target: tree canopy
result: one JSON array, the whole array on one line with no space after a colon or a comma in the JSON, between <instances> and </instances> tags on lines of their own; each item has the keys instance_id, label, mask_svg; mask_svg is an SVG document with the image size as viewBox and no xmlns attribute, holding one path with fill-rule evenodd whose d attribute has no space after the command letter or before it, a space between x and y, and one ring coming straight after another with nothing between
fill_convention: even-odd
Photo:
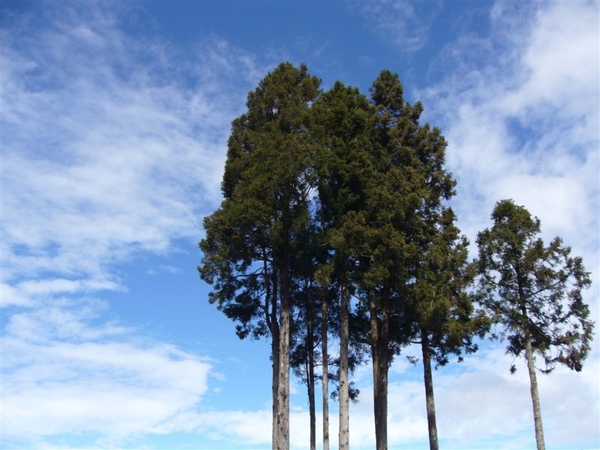
<instances>
[{"instance_id":1,"label":"tree canopy","mask_svg":"<svg viewBox=\"0 0 600 450\"><path fill-rule=\"evenodd\" d=\"M594 323L589 319L589 307L583 302L582 291L591 285L590 275L585 269L581 257L572 257L570 247L564 245L561 238L556 237L546 246L540 236L540 221L532 216L525 207L516 205L512 200L502 200L496 204L492 214L493 227L478 233L479 258L477 262L479 277L478 299L486 308L490 316L501 328L503 337L507 342L507 351L516 357L524 355L526 359L530 378L537 446L539 450L545 448L540 405L536 378L535 355L541 356L544 362L543 373L550 373L558 362L579 372L589 352Z\"/></svg>"}]
</instances>

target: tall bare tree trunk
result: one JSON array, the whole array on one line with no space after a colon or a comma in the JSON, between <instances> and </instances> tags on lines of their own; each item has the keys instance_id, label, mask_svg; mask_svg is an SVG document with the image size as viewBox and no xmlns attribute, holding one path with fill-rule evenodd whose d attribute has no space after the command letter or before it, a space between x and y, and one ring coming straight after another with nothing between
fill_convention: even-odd
<instances>
[{"instance_id":1,"label":"tall bare tree trunk","mask_svg":"<svg viewBox=\"0 0 600 450\"><path fill-rule=\"evenodd\" d=\"M322 320L321 324L322 344L322 392L323 438L323 450L329 450L329 400L328 361L328 305L326 292L323 289L322 306Z\"/></svg>"},{"instance_id":2,"label":"tall bare tree trunk","mask_svg":"<svg viewBox=\"0 0 600 450\"><path fill-rule=\"evenodd\" d=\"M373 368L374 411L376 446L376 450L387 450L388 441L387 436L388 383L388 363L387 340L389 336L388 314L384 314L380 320L378 316L378 310L375 299L371 294L369 300L371 339L371 349Z\"/></svg>"},{"instance_id":3,"label":"tall bare tree trunk","mask_svg":"<svg viewBox=\"0 0 600 450\"><path fill-rule=\"evenodd\" d=\"M340 336L339 389L339 450L349 450L349 387L348 364L349 342L349 300L348 287L345 280L342 278L341 289L341 323Z\"/></svg>"},{"instance_id":4,"label":"tall bare tree trunk","mask_svg":"<svg viewBox=\"0 0 600 450\"><path fill-rule=\"evenodd\" d=\"M545 446L540 402L538 390L536 371L531 341L531 337L527 333L526 340L526 357L530 380L530 387L533 409L535 433L536 437L537 450L545 450Z\"/></svg>"},{"instance_id":5,"label":"tall bare tree trunk","mask_svg":"<svg viewBox=\"0 0 600 450\"><path fill-rule=\"evenodd\" d=\"M279 407L278 403L279 369L279 332L277 328L277 331L272 330L271 352L272 354L272 424L272 446L273 450L276 450L277 435L278 429L278 419Z\"/></svg>"},{"instance_id":6,"label":"tall bare tree trunk","mask_svg":"<svg viewBox=\"0 0 600 450\"><path fill-rule=\"evenodd\" d=\"M431 364L431 355L428 336L426 331L423 327L421 330L421 342L424 370L424 378L427 416L430 450L439 450L439 447L437 431L436 416L434 395L432 371Z\"/></svg>"},{"instance_id":7,"label":"tall bare tree trunk","mask_svg":"<svg viewBox=\"0 0 600 450\"><path fill-rule=\"evenodd\" d=\"M280 296L281 304L279 315L280 319L279 324L280 329L279 356L279 375L277 401L278 406L277 417L277 432L275 438L275 450L289 450L289 420L290 406L289 397L290 365L290 332L291 308L289 279L289 275L285 269L281 277L281 292Z\"/></svg>"},{"instance_id":8,"label":"tall bare tree trunk","mask_svg":"<svg viewBox=\"0 0 600 450\"><path fill-rule=\"evenodd\" d=\"M315 305L307 305L307 349L308 353L307 364L307 382L309 402L310 432L310 450L316 450L316 416L315 393L315 378L314 337L314 317L312 307ZM310 297L308 301L313 300Z\"/></svg>"},{"instance_id":9,"label":"tall bare tree trunk","mask_svg":"<svg viewBox=\"0 0 600 450\"><path fill-rule=\"evenodd\" d=\"M545 446L540 402L539 397L537 379L531 337L531 333L527 325L525 329L525 353L530 381L530 390L532 402L537 450L545 450ZM528 313L525 299L526 297L523 288L522 277L519 271L517 270L518 287L519 297L521 301L521 313L524 319L529 323Z\"/></svg>"},{"instance_id":10,"label":"tall bare tree trunk","mask_svg":"<svg viewBox=\"0 0 600 450\"><path fill-rule=\"evenodd\" d=\"M278 429L277 424L279 408L278 402L279 370L280 332L279 334L278 313L277 303L278 289L276 274L270 274L270 278L266 283L267 288L266 297L270 305L267 303L266 308L268 312L268 324L271 335L272 376L272 449L276 450L277 435ZM267 263L265 258L264 264L265 268L265 273L267 273Z\"/></svg>"},{"instance_id":11,"label":"tall bare tree trunk","mask_svg":"<svg viewBox=\"0 0 600 450\"><path fill-rule=\"evenodd\" d=\"M328 307L328 292L322 285L320 290L322 298L321 306L322 310L321 320L322 358L322 412L323 450L329 450L329 382L328 377L329 373L328 362ZM321 226L320 228L321 236L324 236L325 229L324 210L321 206Z\"/></svg>"},{"instance_id":12,"label":"tall bare tree trunk","mask_svg":"<svg viewBox=\"0 0 600 450\"><path fill-rule=\"evenodd\" d=\"M309 392L309 404L310 426L310 450L316 450L316 413L315 396L315 392L314 369L311 372L311 379L309 379L309 384L308 388Z\"/></svg>"}]
</instances>

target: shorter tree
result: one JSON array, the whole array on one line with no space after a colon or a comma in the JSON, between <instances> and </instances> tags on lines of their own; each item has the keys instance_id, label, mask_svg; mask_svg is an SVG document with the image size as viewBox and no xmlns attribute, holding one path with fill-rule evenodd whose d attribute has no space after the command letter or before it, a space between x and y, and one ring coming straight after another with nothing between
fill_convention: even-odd
<instances>
[{"instance_id":1,"label":"shorter tree","mask_svg":"<svg viewBox=\"0 0 600 450\"><path fill-rule=\"evenodd\" d=\"M440 211L435 227L430 228L430 235L416 266L414 283L410 286L409 297L411 301L413 332L412 343L420 344L423 361L423 368L430 449L438 450L439 446L434 393L432 363L437 367L446 365L450 359L450 355L456 355L459 362L463 360L463 354L473 353L479 349L474 339L483 337L490 329L490 321L485 312L474 308L472 296L467 292L473 281L473 266L468 263L468 242L454 223L456 218L451 208L445 208ZM409 361L416 362L416 358L409 357Z\"/></svg>"},{"instance_id":2,"label":"shorter tree","mask_svg":"<svg viewBox=\"0 0 600 450\"><path fill-rule=\"evenodd\" d=\"M580 371L589 351L593 332L593 323L589 318L589 307L583 302L581 291L591 285L590 274L585 270L581 257L570 257L571 248L564 245L558 236L546 247L540 236L540 221L532 216L524 207L515 205L512 200L504 200L497 203L492 213L493 227L478 233L479 258L477 264L479 278L478 293L479 300L493 319L503 330L502 337L508 342L507 351L517 357L524 353L529 371L537 449L545 449L541 412L535 368L535 354L541 355L546 363L542 373L550 373L558 362L573 370Z\"/></svg>"}]
</instances>

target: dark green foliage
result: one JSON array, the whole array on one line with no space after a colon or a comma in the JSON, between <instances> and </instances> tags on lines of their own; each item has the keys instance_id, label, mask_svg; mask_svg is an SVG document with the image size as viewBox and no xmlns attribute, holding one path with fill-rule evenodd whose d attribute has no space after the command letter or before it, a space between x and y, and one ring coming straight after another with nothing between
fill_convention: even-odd
<instances>
[{"instance_id":1,"label":"dark green foliage","mask_svg":"<svg viewBox=\"0 0 600 450\"><path fill-rule=\"evenodd\" d=\"M460 362L463 353L473 353L478 349L473 340L476 336L482 339L489 330L491 323L484 311L475 309L472 297L467 291L474 278L474 267L468 263L468 241L464 236L460 236L458 228L454 225L455 217L453 211L449 208L442 211L437 226L432 230L429 245L423 246L423 252L416 273L415 282L411 285L409 293L412 302L413 322L420 330L416 335L426 334L431 357L437 365L446 365L450 354L457 355Z\"/></svg>"},{"instance_id":2,"label":"dark green foliage","mask_svg":"<svg viewBox=\"0 0 600 450\"><path fill-rule=\"evenodd\" d=\"M454 195L455 180L444 168L446 143L439 129L419 124L423 105L406 103L398 75L383 70L371 89L370 100L357 89L337 81L329 92L319 92L320 80L309 75L306 67L284 63L268 74L248 97L247 112L233 121L222 187L224 199L219 209L205 219L206 236L200 244L203 254L200 276L213 287L209 300L235 322L239 338L271 336L273 367L273 448L289 447L289 431L284 412L289 411L288 366L307 384L311 418L311 448L315 448L315 386L320 377L334 381L340 404L340 449L349 448L348 402L358 395L347 376L361 362L368 347L373 360L377 449L387 448L387 374L393 358L410 342L420 341L428 364L432 358L438 366L448 363L448 355L475 352L474 337L483 335L489 322L475 310L465 290L474 276L467 263L467 243L455 225L456 216L444 203ZM331 362L326 345L330 335L340 344L339 357ZM325 373L316 370L320 363L325 366ZM323 386L326 400L329 383Z\"/></svg>"},{"instance_id":3,"label":"dark green foliage","mask_svg":"<svg viewBox=\"0 0 600 450\"><path fill-rule=\"evenodd\" d=\"M209 298L229 317L237 322L236 330L240 337L271 335L273 366L273 448L282 449L289 448L289 364L293 285L296 253L303 240L303 235L309 215L310 172L307 163L310 152L309 140L310 106L319 94L320 80L309 75L304 64L297 68L288 63L282 63L261 81L257 89L249 94L247 103L248 111L233 122L222 186L224 198L220 208L205 220L206 237L200 244L203 254L202 265L199 269L202 278L214 286Z\"/></svg>"},{"instance_id":4,"label":"dark green foliage","mask_svg":"<svg viewBox=\"0 0 600 450\"><path fill-rule=\"evenodd\" d=\"M315 120L315 139L319 144L315 159L316 186L318 195L320 220L324 242L330 256L317 268L319 277L326 285L339 287L339 325L340 351L338 376L339 384L340 419L339 444L341 449L349 448L349 402L352 396L351 384L348 379L348 372L352 370L350 335L350 298L356 290L353 282L357 275L359 256L364 236L366 188L373 171L370 154L374 145L374 114L368 100L356 89L337 82L331 90L322 96L313 108Z\"/></svg>"},{"instance_id":5,"label":"dark green foliage","mask_svg":"<svg viewBox=\"0 0 600 450\"><path fill-rule=\"evenodd\" d=\"M280 270L288 271L291 263L291 249L307 218L309 184L306 175L308 147L305 143L309 121L309 106L319 92L319 80L309 75L305 66L297 68L286 62L264 78L257 89L248 96L248 111L233 122L222 188L224 199L219 210L204 219L206 236L200 244L204 256L200 270L201 277L214 287L209 297L231 318L239 322L238 331L240 337L265 335L270 324L270 306L277 301Z\"/></svg>"}]
</instances>

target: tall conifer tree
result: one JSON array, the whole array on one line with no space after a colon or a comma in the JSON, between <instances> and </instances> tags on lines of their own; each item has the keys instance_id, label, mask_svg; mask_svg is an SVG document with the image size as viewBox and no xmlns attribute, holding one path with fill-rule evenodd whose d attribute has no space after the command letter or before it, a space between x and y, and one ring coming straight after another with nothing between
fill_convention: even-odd
<instances>
[{"instance_id":1,"label":"tall conifer tree","mask_svg":"<svg viewBox=\"0 0 600 450\"><path fill-rule=\"evenodd\" d=\"M355 88L345 86L341 82L337 82L332 89L324 94L314 106L316 134L322 146L322 153L318 158L317 174L319 195L327 245L331 248L332 256L327 264L329 268L323 266L319 272L328 274L330 283L334 281L339 286L340 314L339 401L339 449L349 449L349 411L350 389L349 377L350 315L350 299L354 291L353 276L356 269L357 253L361 244L364 221L365 184L372 173L370 150L373 144L373 112L366 97Z\"/></svg>"},{"instance_id":2,"label":"tall conifer tree","mask_svg":"<svg viewBox=\"0 0 600 450\"><path fill-rule=\"evenodd\" d=\"M550 373L558 362L573 370L580 371L589 351L593 333L593 323L589 318L589 306L583 302L582 290L591 286L590 274L586 271L581 257L572 257L570 247L565 246L558 236L546 246L540 236L540 221L532 216L526 208L517 205L511 200L502 200L496 204L492 214L493 226L479 233L477 240L479 251L478 267L480 300L495 321L504 330L502 335L508 342L507 351L517 357L524 354L529 372L536 441L538 450L545 449L540 401L537 383L535 355L541 356L545 364L542 373Z\"/></svg>"},{"instance_id":3,"label":"tall conifer tree","mask_svg":"<svg viewBox=\"0 0 600 450\"><path fill-rule=\"evenodd\" d=\"M418 264L415 268L415 281L409 289L411 323L414 327L412 342L421 346L430 449L437 450L439 446L433 382L432 362L437 366L442 366L448 363L450 354L455 354L461 362L464 353L474 353L478 348L473 338L478 337L483 338L490 326L490 319L480 310L475 310L472 297L467 291L473 280L473 268L468 262L467 240L459 235L459 229L454 225L455 217L451 208L442 208L432 227L426 234L427 227L423 228L421 251Z\"/></svg>"},{"instance_id":4,"label":"tall conifer tree","mask_svg":"<svg viewBox=\"0 0 600 450\"><path fill-rule=\"evenodd\" d=\"M369 306L371 351L373 361L376 446L378 450L387 450L387 396L388 372L393 356L409 343L417 340L422 344L431 448L438 449L430 362L433 357L442 364L448 352L472 351L471 336L478 328L470 319L472 309L469 297L463 292L467 282L466 243L460 239L453 212L444 204L454 193L455 180L444 168L446 143L438 128L420 124L420 117L424 107L418 102L414 106L405 101L402 86L397 75L384 69L371 88L372 101L377 115L377 145L373 154L374 172L367 193L367 226L365 247L361 250L363 271L362 286Z\"/></svg>"},{"instance_id":5,"label":"tall conifer tree","mask_svg":"<svg viewBox=\"0 0 600 450\"><path fill-rule=\"evenodd\" d=\"M296 240L307 219L309 185L307 165L308 151L309 107L319 94L320 80L310 75L304 65L297 68L288 63L282 63L262 80L256 90L249 94L247 102L248 111L233 122L222 188L224 199L219 209L205 220L206 237L200 244L204 254L200 274L205 281L214 285L210 300L217 303L227 316L238 322L237 328L239 337L271 335L273 366L273 449L285 450L289 449L289 404L290 344L293 280L292 257Z\"/></svg>"}]
</instances>

